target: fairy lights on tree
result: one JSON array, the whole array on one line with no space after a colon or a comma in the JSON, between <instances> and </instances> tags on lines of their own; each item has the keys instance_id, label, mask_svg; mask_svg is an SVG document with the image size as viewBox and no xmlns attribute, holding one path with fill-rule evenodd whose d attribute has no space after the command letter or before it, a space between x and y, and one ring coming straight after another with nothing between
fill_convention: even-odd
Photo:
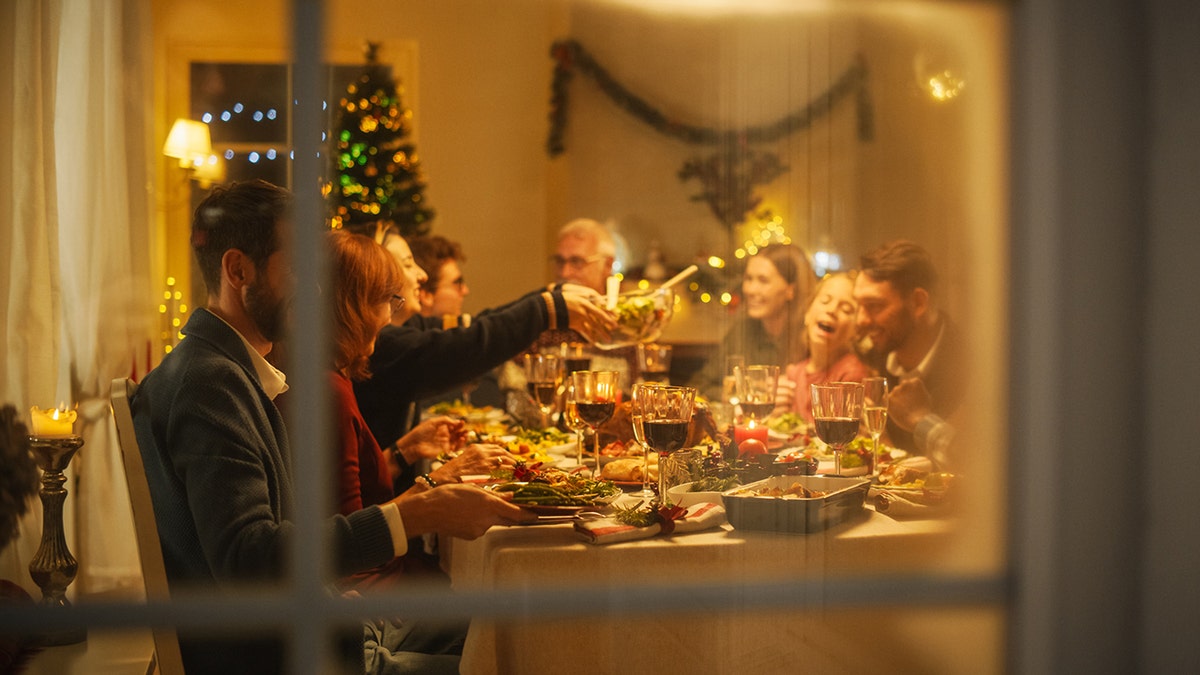
<instances>
[{"instance_id":1,"label":"fairy lights on tree","mask_svg":"<svg viewBox=\"0 0 1200 675\"><path fill-rule=\"evenodd\" d=\"M424 198L425 187L415 146L410 140L412 112L402 106L397 84L387 69L377 62L378 43L368 43L366 50L367 63L362 73L348 88L340 103L335 127L332 178L328 193L333 227L352 227L384 220L394 222L404 236L426 234L435 212L426 206Z\"/></svg>"}]
</instances>

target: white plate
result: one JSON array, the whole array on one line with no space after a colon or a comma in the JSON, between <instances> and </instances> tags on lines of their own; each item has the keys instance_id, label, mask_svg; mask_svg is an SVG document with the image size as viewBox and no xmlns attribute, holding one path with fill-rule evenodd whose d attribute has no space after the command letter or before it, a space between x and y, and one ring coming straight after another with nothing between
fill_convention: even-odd
<instances>
[{"instance_id":1,"label":"white plate","mask_svg":"<svg viewBox=\"0 0 1200 675\"><path fill-rule=\"evenodd\" d=\"M827 475L831 476L835 475L835 465L834 460L830 459L819 462L817 472L818 475ZM858 476L867 475L869 468L865 465L861 465L856 467L843 468L841 476Z\"/></svg>"},{"instance_id":2,"label":"white plate","mask_svg":"<svg viewBox=\"0 0 1200 675\"><path fill-rule=\"evenodd\" d=\"M677 505L685 507L700 503L707 503L722 504L723 500L720 492L712 491L705 491L695 492L691 491L692 482L689 482L671 487L667 491L671 501Z\"/></svg>"},{"instance_id":3,"label":"white plate","mask_svg":"<svg viewBox=\"0 0 1200 675\"><path fill-rule=\"evenodd\" d=\"M575 441L571 442L549 447L545 449L545 453L566 457L574 457L577 449L577 445ZM585 446L585 455L590 449Z\"/></svg>"}]
</instances>

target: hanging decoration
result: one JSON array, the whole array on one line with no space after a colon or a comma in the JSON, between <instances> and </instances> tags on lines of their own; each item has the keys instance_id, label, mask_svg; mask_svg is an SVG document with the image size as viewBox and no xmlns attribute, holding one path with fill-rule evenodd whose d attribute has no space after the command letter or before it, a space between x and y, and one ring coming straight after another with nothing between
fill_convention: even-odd
<instances>
[{"instance_id":1,"label":"hanging decoration","mask_svg":"<svg viewBox=\"0 0 1200 675\"><path fill-rule=\"evenodd\" d=\"M858 137L865 142L873 137L873 115L867 84L867 66L861 56L826 90L804 106L769 124L753 125L738 129L721 129L690 124L671 118L618 82L575 40L561 40L552 44L551 55L555 62L551 101L550 128L546 146L549 155L554 158L565 151L564 138L569 100L567 88L576 70L590 77L615 105L662 134L692 145L714 146L719 149L715 154L688 160L677 174L682 181L698 179L703 188L692 200L705 202L718 220L731 229L755 211L761 201L754 193L755 187L768 183L789 170L775 153L748 151L747 144L773 142L809 128L815 121L829 114L837 103L853 94L857 100Z\"/></svg>"},{"instance_id":2,"label":"hanging decoration","mask_svg":"<svg viewBox=\"0 0 1200 675\"><path fill-rule=\"evenodd\" d=\"M763 198L754 193L755 186L767 184L787 171L789 167L782 163L776 153L759 153L748 150L736 151L723 151L706 157L689 159L679 171L678 176L682 182L695 178L702 184L702 192L691 197L691 201L704 201L718 221L731 230L759 207Z\"/></svg>"},{"instance_id":3,"label":"hanging decoration","mask_svg":"<svg viewBox=\"0 0 1200 675\"><path fill-rule=\"evenodd\" d=\"M434 211L423 203L425 186L415 146L410 140L412 111L403 107L396 82L385 67L377 62L378 43L366 43L366 65L361 75L348 86L346 94L341 100L334 129L333 176L328 194L333 227L359 227L382 221L394 222L404 236L427 234Z\"/></svg>"}]
</instances>

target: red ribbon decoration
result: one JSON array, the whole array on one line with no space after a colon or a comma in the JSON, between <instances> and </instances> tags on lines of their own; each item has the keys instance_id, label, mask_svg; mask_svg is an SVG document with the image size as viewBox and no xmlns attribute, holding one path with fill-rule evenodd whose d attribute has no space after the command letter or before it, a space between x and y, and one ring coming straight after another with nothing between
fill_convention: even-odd
<instances>
[{"instance_id":1,"label":"red ribbon decoration","mask_svg":"<svg viewBox=\"0 0 1200 675\"><path fill-rule=\"evenodd\" d=\"M675 529L675 521L683 519L687 512L686 508L676 505L666 505L659 508L658 513L660 528L660 534L669 535L673 533Z\"/></svg>"}]
</instances>

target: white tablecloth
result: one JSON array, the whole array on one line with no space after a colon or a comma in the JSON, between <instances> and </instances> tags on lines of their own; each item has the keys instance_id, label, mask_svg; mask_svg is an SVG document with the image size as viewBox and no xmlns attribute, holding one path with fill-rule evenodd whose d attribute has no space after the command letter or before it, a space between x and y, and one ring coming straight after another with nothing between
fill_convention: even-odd
<instances>
[{"instance_id":1,"label":"white tablecloth","mask_svg":"<svg viewBox=\"0 0 1200 675\"><path fill-rule=\"evenodd\" d=\"M996 672L1000 671L1002 616L995 608L945 610L868 608L726 612L705 608L686 614L608 617L602 614L565 619L473 622L463 657L463 673L594 673L643 672L681 673L868 672ZM591 588L670 582L697 583L795 579L816 580L885 573L934 571L954 531L945 521L900 522L867 509L861 518L816 534L792 535L738 531L728 527L705 532L600 546L582 543L569 525L495 528L476 541L443 540L442 561L456 589L525 589L557 584Z\"/></svg>"}]
</instances>

